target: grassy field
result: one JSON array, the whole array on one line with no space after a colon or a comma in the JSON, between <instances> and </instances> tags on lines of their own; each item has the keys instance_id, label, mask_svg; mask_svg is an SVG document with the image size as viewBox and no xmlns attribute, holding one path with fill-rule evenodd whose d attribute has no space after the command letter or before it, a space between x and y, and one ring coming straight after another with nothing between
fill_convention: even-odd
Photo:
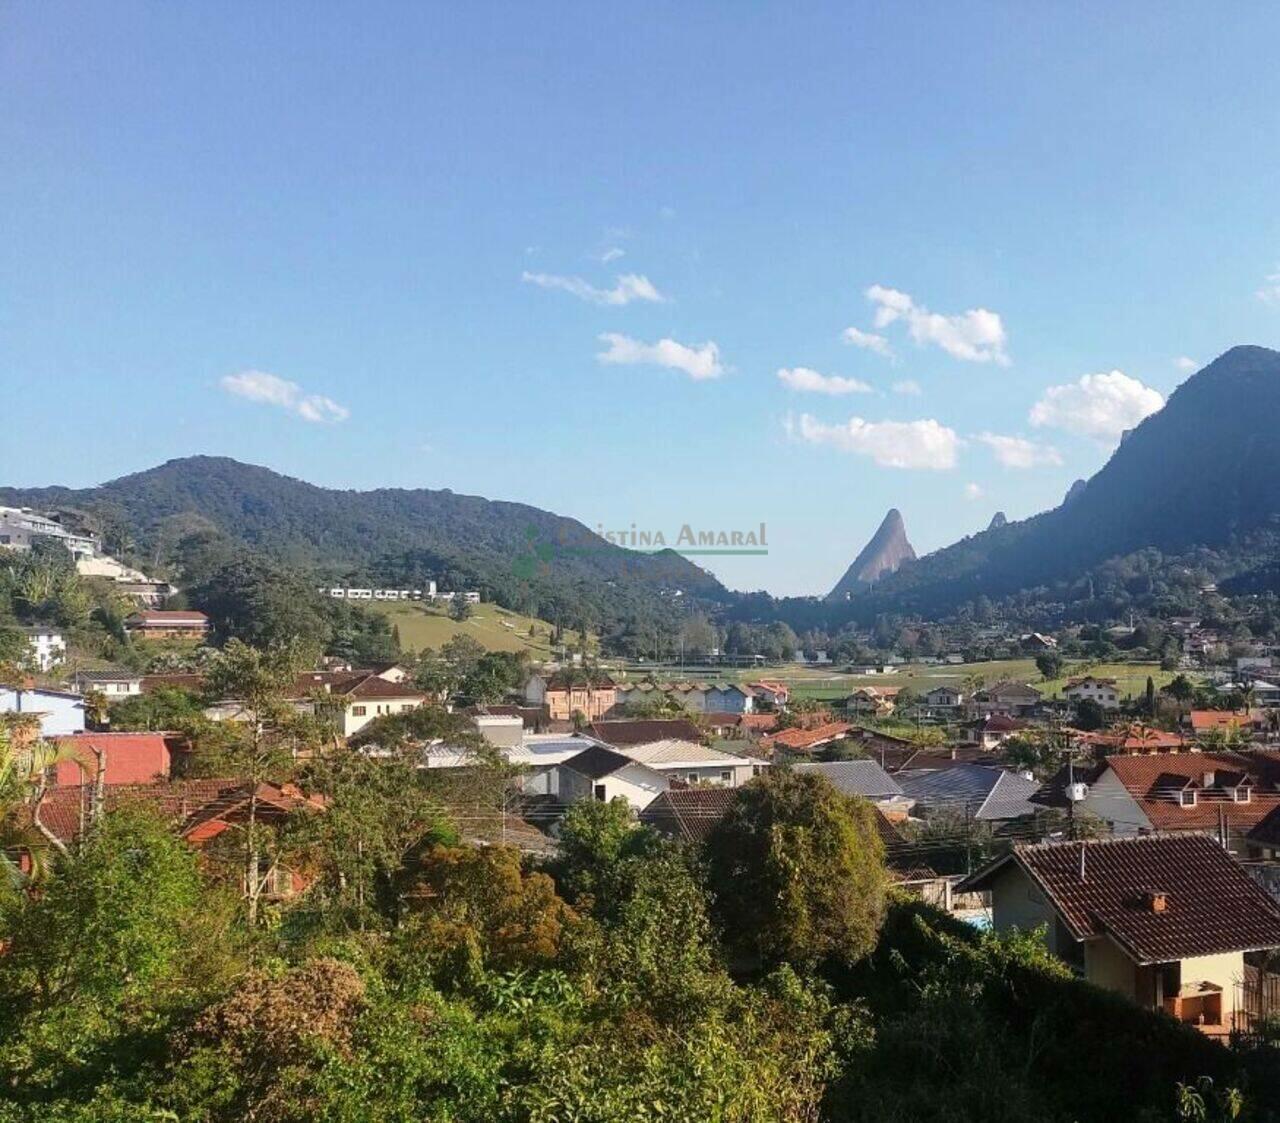
<instances>
[{"instance_id":1,"label":"grassy field","mask_svg":"<svg viewBox=\"0 0 1280 1123\"><path fill-rule=\"evenodd\" d=\"M471 616L463 623L451 619L447 611L415 603L374 602L370 607L383 613L398 630L403 650L416 652L428 648L438 649L456 635L467 635L492 651L526 651L535 659L549 659L552 626L545 621L511 612L492 604L475 605Z\"/></svg>"},{"instance_id":2,"label":"grassy field","mask_svg":"<svg viewBox=\"0 0 1280 1123\"><path fill-rule=\"evenodd\" d=\"M1161 671L1155 663L1069 663L1063 677L1044 682L1032 659L1026 658L953 665L931 665L909 664L902 666L897 673L888 675L851 675L827 669L790 664L753 669L749 671L722 669L718 672L690 668L685 677L696 679L725 678L740 682L768 679L780 680L791 685L793 697L832 700L842 698L861 686L882 686L907 687L921 694L940 685L957 685L978 677L988 684L1007 679L1030 684L1049 697L1060 692L1068 678L1087 673L1118 680L1121 696L1139 696L1144 692L1147 676L1152 677L1158 690L1174 677L1174 673ZM680 676L663 672L662 677L675 678Z\"/></svg>"}]
</instances>

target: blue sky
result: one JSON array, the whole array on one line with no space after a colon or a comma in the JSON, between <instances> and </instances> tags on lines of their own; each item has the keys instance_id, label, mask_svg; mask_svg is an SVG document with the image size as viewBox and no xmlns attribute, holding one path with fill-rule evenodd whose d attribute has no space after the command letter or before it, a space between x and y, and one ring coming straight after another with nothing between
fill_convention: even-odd
<instances>
[{"instance_id":1,"label":"blue sky","mask_svg":"<svg viewBox=\"0 0 1280 1123\"><path fill-rule=\"evenodd\" d=\"M1280 75L1273 58L1280 17L1269 5L1152 4L696 5L127 4L12 4L0 8L0 379L11 405L0 469L3 483L87 485L192 452L226 454L333 487L430 486L531 503L610 528L768 529L769 557L725 559L713 567L730 585L792 594L829 589L891 505L901 508L917 550L931 550L983 527L998 508L1018 519L1058 502L1072 480L1104 464L1118 434L1201 364L1237 342L1280 345Z\"/></svg>"}]
</instances>

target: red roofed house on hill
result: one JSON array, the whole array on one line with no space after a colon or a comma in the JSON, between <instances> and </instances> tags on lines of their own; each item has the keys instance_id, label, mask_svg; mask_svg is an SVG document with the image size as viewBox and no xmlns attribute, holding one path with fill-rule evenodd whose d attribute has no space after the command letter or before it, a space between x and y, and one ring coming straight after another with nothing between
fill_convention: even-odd
<instances>
[{"instance_id":1,"label":"red roofed house on hill","mask_svg":"<svg viewBox=\"0 0 1280 1123\"><path fill-rule=\"evenodd\" d=\"M211 626L208 617L201 611L143 610L130 616L125 621L125 628L131 637L144 640L161 639L204 640Z\"/></svg>"},{"instance_id":2,"label":"red roofed house on hill","mask_svg":"<svg viewBox=\"0 0 1280 1123\"><path fill-rule=\"evenodd\" d=\"M1280 946L1280 907L1213 838L1198 833L1105 840L1018 845L959 884L957 892L990 892L996 930L1047 928L1049 950L1074 967L1090 982L1119 993L1147 1009L1160 1010L1218 1037L1249 1025L1251 1017L1249 973L1259 970L1255 960Z\"/></svg>"}]
</instances>

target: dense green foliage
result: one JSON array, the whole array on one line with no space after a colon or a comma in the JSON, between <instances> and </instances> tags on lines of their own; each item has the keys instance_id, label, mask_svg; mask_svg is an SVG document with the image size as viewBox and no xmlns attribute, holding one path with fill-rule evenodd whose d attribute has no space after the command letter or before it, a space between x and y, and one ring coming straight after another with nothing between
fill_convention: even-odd
<instances>
[{"instance_id":1,"label":"dense green foliage","mask_svg":"<svg viewBox=\"0 0 1280 1123\"><path fill-rule=\"evenodd\" d=\"M159 1120L291 1123L318 1120L466 1123L694 1123L894 1123L919 1120L1048 1122L1177 1119L1195 1081L1214 1080L1208 1103L1237 1086L1246 1090L1243 1120L1272 1119L1267 1055L1236 1057L1197 1033L1072 980L1033 936L985 937L922 905L884 901L877 845L860 807L815 782L758 781L744 791L729 837L746 850L753 889L727 907L722 854L701 855L634 826L625 804L578 803L563 822L561 857L541 867L511 848L460 845L467 817L406 754L380 757L339 750L300 766L298 780L327 806L283 830L273 845L314 879L309 893L249 918L211 850L198 856L141 807L109 812L38 893L9 897L0 913L0 1122L11 1123ZM736 976L727 968L741 953L727 922L771 933L772 970L757 962ZM264 712L279 663L233 650L222 673L259 686ZM775 840L785 837L806 877L847 877L846 886L808 891L778 872ZM778 888L796 915L789 921L770 894Z\"/></svg>"}]
</instances>

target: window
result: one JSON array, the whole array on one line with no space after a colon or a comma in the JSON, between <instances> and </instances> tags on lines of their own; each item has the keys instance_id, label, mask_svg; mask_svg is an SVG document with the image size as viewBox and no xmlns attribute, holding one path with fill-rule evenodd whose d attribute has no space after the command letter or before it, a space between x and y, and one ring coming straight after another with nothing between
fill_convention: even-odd
<instances>
[{"instance_id":1,"label":"window","mask_svg":"<svg viewBox=\"0 0 1280 1123\"><path fill-rule=\"evenodd\" d=\"M731 770L723 770L720 774L721 781L726 784L731 784L733 779L733 774Z\"/></svg>"},{"instance_id":2,"label":"window","mask_svg":"<svg viewBox=\"0 0 1280 1123\"><path fill-rule=\"evenodd\" d=\"M606 786L603 784L598 784L594 786L593 794L596 801L603 802L607 801L606 790Z\"/></svg>"},{"instance_id":3,"label":"window","mask_svg":"<svg viewBox=\"0 0 1280 1123\"><path fill-rule=\"evenodd\" d=\"M358 717L366 716L367 711L367 707L363 705L357 705L352 707L352 715Z\"/></svg>"},{"instance_id":4,"label":"window","mask_svg":"<svg viewBox=\"0 0 1280 1123\"><path fill-rule=\"evenodd\" d=\"M1185 789L1179 793L1180 804L1184 807L1193 807L1197 805L1197 792L1193 789Z\"/></svg>"},{"instance_id":5,"label":"window","mask_svg":"<svg viewBox=\"0 0 1280 1123\"><path fill-rule=\"evenodd\" d=\"M1239 803L1247 803L1251 801L1251 788L1246 785L1241 785L1233 789L1233 801Z\"/></svg>"}]
</instances>

